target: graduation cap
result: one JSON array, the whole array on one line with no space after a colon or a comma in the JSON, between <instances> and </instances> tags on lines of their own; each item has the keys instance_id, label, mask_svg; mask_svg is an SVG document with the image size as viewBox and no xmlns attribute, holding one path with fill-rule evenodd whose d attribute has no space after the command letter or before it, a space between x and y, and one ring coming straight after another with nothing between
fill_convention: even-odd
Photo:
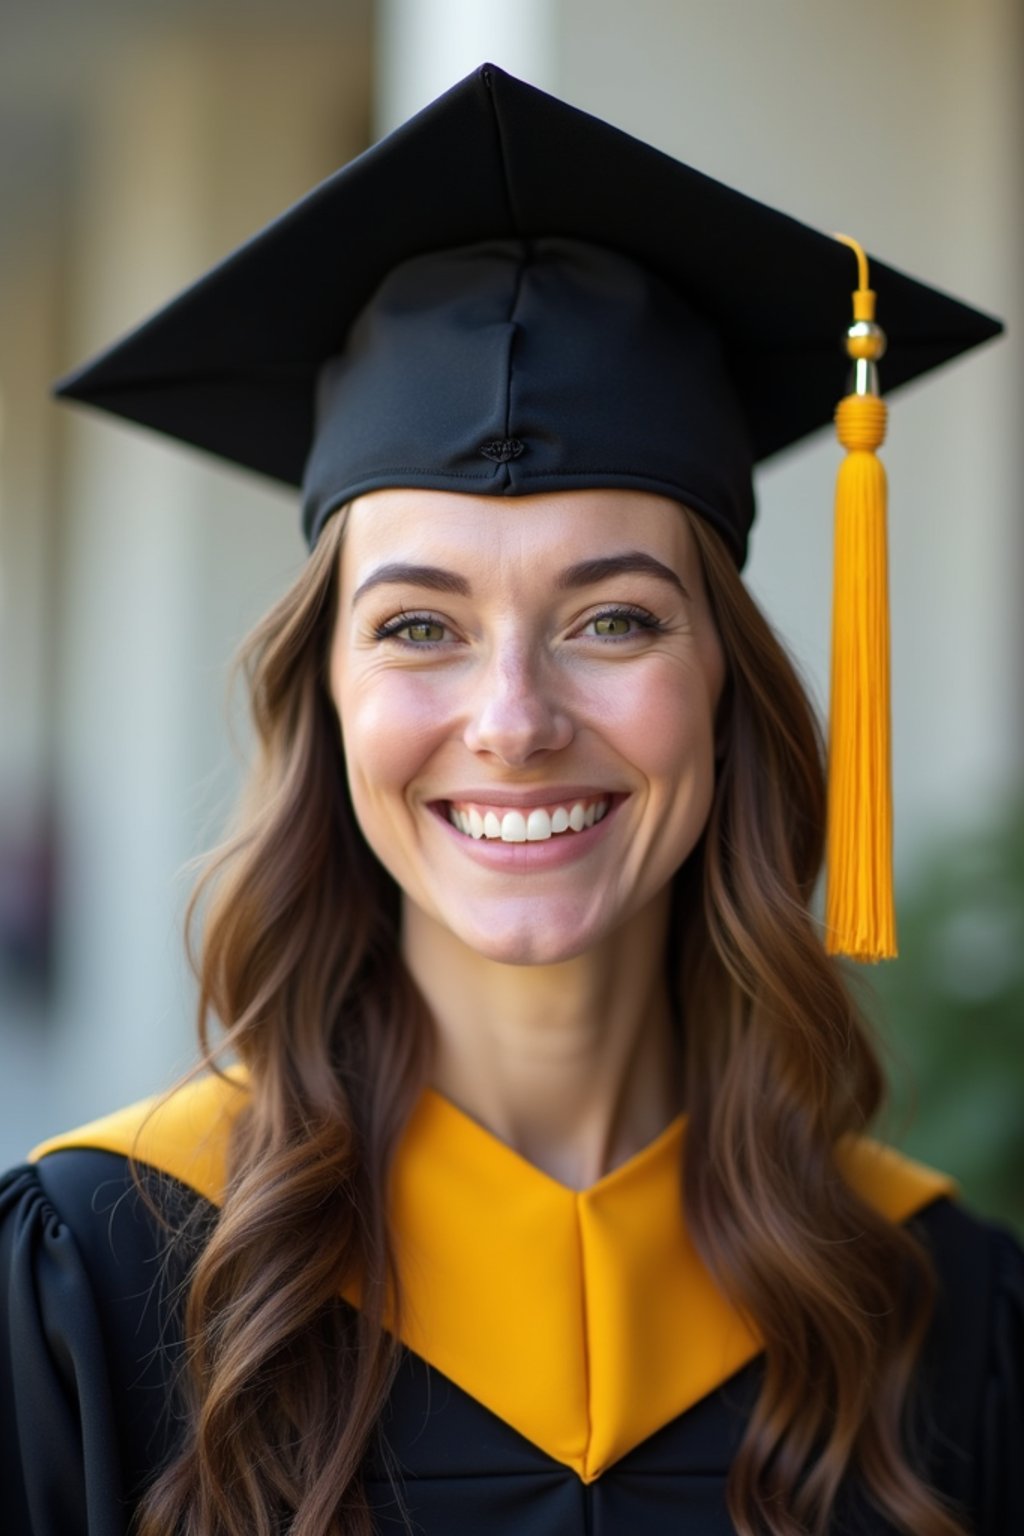
<instances>
[{"instance_id":1,"label":"graduation cap","mask_svg":"<svg viewBox=\"0 0 1024 1536\"><path fill-rule=\"evenodd\" d=\"M88 402L303 489L303 525L311 545L332 513L355 496L382 486L422 487L511 497L580 486L644 489L677 499L716 526L742 565L754 509L752 466L831 420L853 358L856 379L838 417L846 454L838 494L831 742L827 946L863 958L893 953L883 472L875 454L885 430L874 367L888 340L887 385L896 387L1000 332L999 322L872 259L869 273L884 308L885 337L875 322L865 253L753 200L487 63L321 185L117 344L57 385L58 395Z\"/></svg>"}]
</instances>

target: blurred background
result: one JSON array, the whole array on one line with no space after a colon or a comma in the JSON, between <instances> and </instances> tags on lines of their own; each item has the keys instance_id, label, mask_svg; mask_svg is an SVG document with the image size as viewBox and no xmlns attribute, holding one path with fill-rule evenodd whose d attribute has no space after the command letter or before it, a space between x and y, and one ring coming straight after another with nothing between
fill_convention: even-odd
<instances>
[{"instance_id":1,"label":"blurred background","mask_svg":"<svg viewBox=\"0 0 1024 1536\"><path fill-rule=\"evenodd\" d=\"M955 1174L975 1206L1024 1227L1024 627L1021 618L1024 365L1024 6L1007 0L863 0L854 8L803 0L377 0L4 0L0 21L0 1165L16 1160L41 1137L167 1085L192 1059L193 999L180 936L191 859L218 837L240 777L224 696L232 649L304 561L293 496L138 430L49 401L50 381L130 327L315 183L486 58L815 226L851 231L881 257L1006 318L1011 335L902 393L893 411L890 447L896 822L902 956L867 979L892 1062L894 1106L881 1131L897 1144ZM749 579L822 706L826 700L834 444L829 433L764 468Z\"/></svg>"}]
</instances>

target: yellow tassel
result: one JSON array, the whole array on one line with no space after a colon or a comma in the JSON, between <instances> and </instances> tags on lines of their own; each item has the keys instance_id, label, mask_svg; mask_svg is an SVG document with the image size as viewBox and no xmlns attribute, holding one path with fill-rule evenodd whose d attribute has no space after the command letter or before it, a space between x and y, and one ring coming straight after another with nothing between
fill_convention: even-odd
<instances>
[{"instance_id":1,"label":"yellow tassel","mask_svg":"<svg viewBox=\"0 0 1024 1536\"><path fill-rule=\"evenodd\" d=\"M866 961L893 957L896 951L892 871L892 810L890 753L889 626L886 531L886 475L876 452L885 436L886 408L883 401L872 395L850 395L841 402L836 413L837 433L848 453L839 470L836 498L829 751L828 869L826 908L827 950Z\"/></svg>"},{"instance_id":2,"label":"yellow tassel","mask_svg":"<svg viewBox=\"0 0 1024 1536\"><path fill-rule=\"evenodd\" d=\"M886 474L877 452L885 437L887 407L877 394L874 363L884 350L885 336L874 323L874 294L869 290L866 257L856 241L840 236L858 255L859 283L846 348L856 367L856 391L841 401L836 412L837 436L847 452L839 471L836 495L829 747L828 823L828 873L826 899L826 950L865 961L892 958L896 953L892 866L892 810L890 724L890 637L887 571Z\"/></svg>"}]
</instances>

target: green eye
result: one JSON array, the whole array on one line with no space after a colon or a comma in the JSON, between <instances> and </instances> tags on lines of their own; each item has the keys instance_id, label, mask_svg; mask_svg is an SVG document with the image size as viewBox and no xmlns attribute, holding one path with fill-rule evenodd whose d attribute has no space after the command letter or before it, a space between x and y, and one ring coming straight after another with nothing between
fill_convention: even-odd
<instances>
[{"instance_id":1,"label":"green eye","mask_svg":"<svg viewBox=\"0 0 1024 1536\"><path fill-rule=\"evenodd\" d=\"M407 637L411 642L436 642L442 640L444 635L444 627L439 623L427 621L418 621L405 626Z\"/></svg>"},{"instance_id":2,"label":"green eye","mask_svg":"<svg viewBox=\"0 0 1024 1536\"><path fill-rule=\"evenodd\" d=\"M604 615L593 620L595 631L598 635L611 636L622 636L629 633L633 620L625 615Z\"/></svg>"}]
</instances>

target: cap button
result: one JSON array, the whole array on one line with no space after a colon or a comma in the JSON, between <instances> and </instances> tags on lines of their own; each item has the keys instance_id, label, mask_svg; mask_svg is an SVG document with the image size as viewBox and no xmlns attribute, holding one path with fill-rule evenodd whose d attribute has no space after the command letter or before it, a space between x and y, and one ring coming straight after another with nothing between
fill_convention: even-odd
<instances>
[{"instance_id":1,"label":"cap button","mask_svg":"<svg viewBox=\"0 0 1024 1536\"><path fill-rule=\"evenodd\" d=\"M525 446L523 442L516 438L504 438L491 440L482 444L479 450L481 455L499 463L505 463L520 456L524 450Z\"/></svg>"}]
</instances>

